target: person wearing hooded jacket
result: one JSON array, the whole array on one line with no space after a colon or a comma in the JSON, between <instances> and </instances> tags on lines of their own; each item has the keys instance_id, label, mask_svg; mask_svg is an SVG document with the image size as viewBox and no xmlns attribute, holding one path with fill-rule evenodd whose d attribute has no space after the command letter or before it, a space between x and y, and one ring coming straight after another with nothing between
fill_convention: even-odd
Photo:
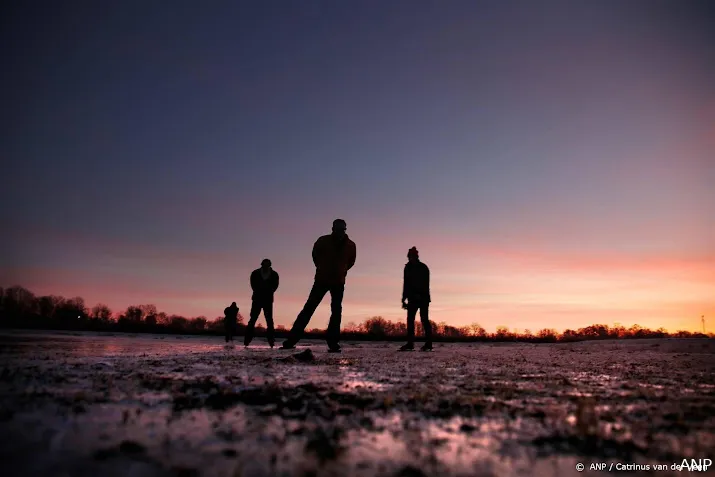
<instances>
[{"instance_id":1,"label":"person wearing hooded jacket","mask_svg":"<svg viewBox=\"0 0 715 477\"><path fill-rule=\"evenodd\" d=\"M342 311L342 304L347 273L354 265L356 260L356 245L346 234L346 222L340 218L333 221L332 234L319 237L313 246L312 257L316 270L313 287L305 304L295 321L286 341L282 344L282 349L291 349L295 347L318 306L328 291L331 295L331 315L326 335L326 339L330 352L340 352L339 340Z\"/></svg>"}]
</instances>

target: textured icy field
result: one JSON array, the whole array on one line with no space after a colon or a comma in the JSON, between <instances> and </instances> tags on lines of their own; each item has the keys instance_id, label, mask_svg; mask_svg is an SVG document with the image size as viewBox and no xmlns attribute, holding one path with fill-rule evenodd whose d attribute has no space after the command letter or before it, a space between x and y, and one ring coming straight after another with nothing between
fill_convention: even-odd
<instances>
[{"instance_id":1,"label":"textured icy field","mask_svg":"<svg viewBox=\"0 0 715 477\"><path fill-rule=\"evenodd\" d=\"M323 476L578 475L575 463L610 462L650 464L681 462L683 458L715 458L715 343L711 340L650 340L594 342L570 344L436 344L434 353L397 353L398 343L344 343L342 355L328 354L323 342L301 342L295 351L270 350L260 337L251 348L226 347L220 338L3 332L0 336L0 457L4 475L131 476L185 475L250 476ZM310 347L313 360L293 357ZM656 475L684 475L668 471Z\"/></svg>"}]
</instances>

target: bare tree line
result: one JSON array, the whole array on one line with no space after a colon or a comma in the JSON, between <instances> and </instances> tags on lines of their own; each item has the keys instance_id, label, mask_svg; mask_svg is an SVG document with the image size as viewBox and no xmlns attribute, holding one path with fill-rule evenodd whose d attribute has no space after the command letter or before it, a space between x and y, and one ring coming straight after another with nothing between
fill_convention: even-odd
<instances>
[{"instance_id":1,"label":"bare tree line","mask_svg":"<svg viewBox=\"0 0 715 477\"><path fill-rule=\"evenodd\" d=\"M0 326L6 328L61 329L100 331L200 334L211 334L222 335L224 331L223 315L210 319L204 316L188 317L158 311L155 305L133 305L115 314L106 304L98 303L89 309L82 297L67 298L55 295L39 296L20 286L13 286L8 288L0 288ZM498 341L561 342L604 339L671 338L715 338L715 334L684 331L671 333L662 328L652 330L636 325L629 327L596 324L574 330L568 329L562 332L547 328L535 331L527 330L519 332L511 331L505 326L501 326L493 333L489 333L477 323L459 327L451 326L443 322L437 323L431 321L434 335L437 341ZM403 320L397 323L378 316L369 318L361 323L349 323L343 327L342 338L349 340L402 340L406 333L406 324ZM307 331L306 338L322 338L325 330L315 328ZM237 334L243 334L246 320L239 314ZM288 332L283 325L277 325L276 336L283 336ZM256 336L264 336L265 328L260 325L256 327ZM422 335L421 323L416 322L416 332L418 336Z\"/></svg>"}]
</instances>

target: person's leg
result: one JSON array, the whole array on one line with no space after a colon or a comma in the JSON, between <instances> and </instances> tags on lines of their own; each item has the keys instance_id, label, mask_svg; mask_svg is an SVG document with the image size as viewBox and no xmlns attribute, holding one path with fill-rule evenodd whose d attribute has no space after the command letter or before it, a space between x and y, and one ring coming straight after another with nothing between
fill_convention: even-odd
<instances>
[{"instance_id":1,"label":"person's leg","mask_svg":"<svg viewBox=\"0 0 715 477\"><path fill-rule=\"evenodd\" d=\"M338 346L340 335L340 329L342 314L342 303L344 295L344 283L330 288L331 298L331 314L326 334L326 339L328 346L334 348Z\"/></svg>"},{"instance_id":2,"label":"person's leg","mask_svg":"<svg viewBox=\"0 0 715 477\"><path fill-rule=\"evenodd\" d=\"M266 321L267 327L267 340L270 346L273 347L275 342L274 333L273 310L273 302L268 302L263 304L263 310Z\"/></svg>"},{"instance_id":3,"label":"person's leg","mask_svg":"<svg viewBox=\"0 0 715 477\"><path fill-rule=\"evenodd\" d=\"M252 340L255 330L255 325L261 310L261 305L259 301L253 299L251 310L250 309L249 321L245 329L244 341L244 345L248 346Z\"/></svg>"},{"instance_id":4,"label":"person's leg","mask_svg":"<svg viewBox=\"0 0 715 477\"><path fill-rule=\"evenodd\" d=\"M428 312L429 304L424 303L419 306L420 315L425 337L425 344L423 349L432 349L432 332L431 325L429 321L429 314Z\"/></svg>"},{"instance_id":5,"label":"person's leg","mask_svg":"<svg viewBox=\"0 0 715 477\"><path fill-rule=\"evenodd\" d=\"M228 320L226 319L224 320L225 336L225 341L228 342L229 342L230 336L230 324Z\"/></svg>"},{"instance_id":6,"label":"person's leg","mask_svg":"<svg viewBox=\"0 0 715 477\"><path fill-rule=\"evenodd\" d=\"M308 298L303 308L297 317L290 331L287 339L282 346L286 347L293 346L297 343L317 308L328 290L328 288L318 284L314 284L311 290Z\"/></svg>"},{"instance_id":7,"label":"person's leg","mask_svg":"<svg viewBox=\"0 0 715 477\"><path fill-rule=\"evenodd\" d=\"M418 307L412 304L408 304L407 311L407 343L404 348L407 349L412 349L414 345L415 331L415 321Z\"/></svg>"}]
</instances>

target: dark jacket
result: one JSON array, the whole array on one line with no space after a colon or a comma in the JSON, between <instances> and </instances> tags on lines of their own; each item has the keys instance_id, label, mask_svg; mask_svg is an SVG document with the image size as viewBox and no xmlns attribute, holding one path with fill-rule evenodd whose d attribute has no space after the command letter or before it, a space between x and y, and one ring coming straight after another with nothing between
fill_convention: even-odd
<instances>
[{"instance_id":1,"label":"dark jacket","mask_svg":"<svg viewBox=\"0 0 715 477\"><path fill-rule=\"evenodd\" d=\"M411 302L431 302L430 289L430 271L426 264L419 261L409 262L405 265L404 272L402 299L407 299Z\"/></svg>"},{"instance_id":2,"label":"dark jacket","mask_svg":"<svg viewBox=\"0 0 715 477\"><path fill-rule=\"evenodd\" d=\"M272 303L274 299L274 294L279 286L279 276L275 270L271 270L268 280L264 280L261 274L261 270L260 268L253 271L250 276L250 282L253 293L252 298L253 300L267 303Z\"/></svg>"},{"instance_id":3,"label":"dark jacket","mask_svg":"<svg viewBox=\"0 0 715 477\"><path fill-rule=\"evenodd\" d=\"M335 285L344 284L348 270L355 264L356 258L356 244L346 236L339 242L330 234L321 237L315 242L312 253L313 260L316 267L315 282L328 286Z\"/></svg>"},{"instance_id":4,"label":"dark jacket","mask_svg":"<svg viewBox=\"0 0 715 477\"><path fill-rule=\"evenodd\" d=\"M224 309L224 321L228 324L236 324L237 322L238 314L239 310L238 307L230 307L230 306Z\"/></svg>"}]
</instances>

